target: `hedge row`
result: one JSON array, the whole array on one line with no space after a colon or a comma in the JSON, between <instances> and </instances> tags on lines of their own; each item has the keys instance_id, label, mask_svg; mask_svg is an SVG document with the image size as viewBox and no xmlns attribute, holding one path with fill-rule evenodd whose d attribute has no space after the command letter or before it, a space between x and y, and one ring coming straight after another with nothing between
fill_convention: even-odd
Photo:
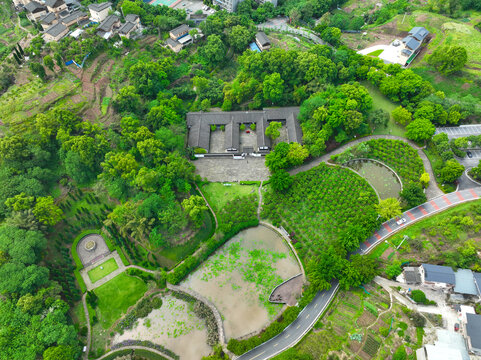
<instances>
[{"instance_id":1,"label":"hedge row","mask_svg":"<svg viewBox=\"0 0 481 360\"><path fill-rule=\"evenodd\" d=\"M296 306L294 307L290 307L284 311L281 317L278 318L278 320L272 323L260 334L249 338L244 340L230 339L228 343L227 348L236 355L241 355L267 341L280 333L297 318L302 309L301 307Z\"/></svg>"},{"instance_id":2,"label":"hedge row","mask_svg":"<svg viewBox=\"0 0 481 360\"><path fill-rule=\"evenodd\" d=\"M258 185L258 186L262 183L259 181L240 181L240 185Z\"/></svg>"},{"instance_id":3,"label":"hedge row","mask_svg":"<svg viewBox=\"0 0 481 360\"><path fill-rule=\"evenodd\" d=\"M166 276L169 283L176 285L181 282L184 278L194 270L223 244L242 230L251 227L258 226L259 222L258 219L248 221L235 224L230 231L226 232L221 238L217 240L213 237L206 241L204 248L195 256L193 255L189 256L179 265L175 268Z\"/></svg>"}]
</instances>

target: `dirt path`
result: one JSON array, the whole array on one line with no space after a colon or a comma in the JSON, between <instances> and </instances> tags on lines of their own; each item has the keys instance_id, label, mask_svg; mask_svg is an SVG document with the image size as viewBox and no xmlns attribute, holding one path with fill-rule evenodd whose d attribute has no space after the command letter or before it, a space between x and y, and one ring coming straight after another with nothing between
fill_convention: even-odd
<instances>
[{"instance_id":1,"label":"dirt path","mask_svg":"<svg viewBox=\"0 0 481 360\"><path fill-rule=\"evenodd\" d=\"M407 143L415 149L416 149L423 163L425 171L430 175L430 180L428 188L426 190L426 196L428 200L435 198L444 194L438 187L435 178L430 162L423 150L415 143L405 138L392 135L371 135L354 140L336 149L290 171L288 172L293 175L309 170L317 166L322 162L327 162L330 160L331 156L339 154L343 152L351 147L363 142L375 139L382 139L399 140Z\"/></svg>"},{"instance_id":2,"label":"dirt path","mask_svg":"<svg viewBox=\"0 0 481 360\"><path fill-rule=\"evenodd\" d=\"M110 351L97 359L95 360L100 360L104 359L113 354L121 350L127 350L131 349L135 350L136 349L141 350L145 350L156 354L159 355L164 358L170 360L174 360L173 358L158 350L148 347L134 345L132 346L125 346L119 347L114 350Z\"/></svg>"},{"instance_id":3,"label":"dirt path","mask_svg":"<svg viewBox=\"0 0 481 360\"><path fill-rule=\"evenodd\" d=\"M204 200L207 206L213 215L214 216L215 224L215 230L217 230L218 226L218 221L215 213L210 205L202 192L196 183L195 184L197 190L200 194Z\"/></svg>"}]
</instances>

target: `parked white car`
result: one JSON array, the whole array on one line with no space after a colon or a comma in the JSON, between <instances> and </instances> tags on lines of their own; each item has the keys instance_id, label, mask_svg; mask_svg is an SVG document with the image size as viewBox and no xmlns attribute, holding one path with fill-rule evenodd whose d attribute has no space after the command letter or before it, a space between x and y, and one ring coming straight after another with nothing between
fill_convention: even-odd
<instances>
[{"instance_id":1,"label":"parked white car","mask_svg":"<svg viewBox=\"0 0 481 360\"><path fill-rule=\"evenodd\" d=\"M405 218L400 218L397 222L396 221L397 225L401 226L402 225L406 222L406 219Z\"/></svg>"}]
</instances>

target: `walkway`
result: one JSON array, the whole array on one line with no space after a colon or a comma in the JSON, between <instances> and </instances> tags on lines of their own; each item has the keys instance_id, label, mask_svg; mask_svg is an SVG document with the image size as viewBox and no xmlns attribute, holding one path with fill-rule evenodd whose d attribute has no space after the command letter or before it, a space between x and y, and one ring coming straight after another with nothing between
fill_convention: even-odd
<instances>
[{"instance_id":1,"label":"walkway","mask_svg":"<svg viewBox=\"0 0 481 360\"><path fill-rule=\"evenodd\" d=\"M126 270L126 266L125 266L116 250L109 255L105 257L100 261L94 263L79 271L85 283L87 290L90 291L104 284ZM118 266L118 268L114 271L94 283L93 284L88 275L89 271L107 261L112 258L114 258Z\"/></svg>"},{"instance_id":2,"label":"walkway","mask_svg":"<svg viewBox=\"0 0 481 360\"><path fill-rule=\"evenodd\" d=\"M354 140L332 151L298 167L288 172L292 175L294 175L308 170L319 165L322 162L327 162L330 160L331 156L339 154L343 152L351 147L363 142L375 139L381 139L400 140L407 143L417 150L418 154L423 162L425 171L430 175L430 182L428 187L426 190L426 198L431 199L444 194L438 187L435 180L435 176L428 158L419 146L413 142L402 137L391 135L371 135Z\"/></svg>"},{"instance_id":3,"label":"walkway","mask_svg":"<svg viewBox=\"0 0 481 360\"><path fill-rule=\"evenodd\" d=\"M101 360L106 358L112 354L121 350L127 350L131 349L136 350L145 350L159 355L168 360L174 360L173 358L158 350L148 347L141 346L135 345L131 345L133 346L125 346L117 348L105 354L97 359L95 360Z\"/></svg>"},{"instance_id":4,"label":"walkway","mask_svg":"<svg viewBox=\"0 0 481 360\"><path fill-rule=\"evenodd\" d=\"M86 350L84 354L83 355L84 360L87 360L89 357L89 352L91 341L91 330L89 314L87 305L86 298L87 293L85 292L82 296L82 301L84 312L86 318L87 334L87 339Z\"/></svg>"},{"instance_id":5,"label":"walkway","mask_svg":"<svg viewBox=\"0 0 481 360\"><path fill-rule=\"evenodd\" d=\"M263 23L256 26L259 29L266 29L282 31L287 32L291 34L296 34L305 37L309 39L317 44L325 45L329 45L316 35L313 33L308 31L301 28L296 28L292 27L287 24L288 18L286 17L280 18L270 19Z\"/></svg>"},{"instance_id":6,"label":"walkway","mask_svg":"<svg viewBox=\"0 0 481 360\"><path fill-rule=\"evenodd\" d=\"M218 227L218 221L215 213L204 195L198 186L196 182L195 185L195 186L197 190L200 194L204 200L207 206L211 212L214 217L215 223L215 229L219 228Z\"/></svg>"}]
</instances>

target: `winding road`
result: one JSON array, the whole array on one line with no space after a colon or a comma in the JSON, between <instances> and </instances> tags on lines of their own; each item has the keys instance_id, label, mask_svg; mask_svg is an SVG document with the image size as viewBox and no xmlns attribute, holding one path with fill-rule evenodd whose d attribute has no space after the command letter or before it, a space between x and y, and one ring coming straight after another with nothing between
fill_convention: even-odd
<instances>
[{"instance_id":1,"label":"winding road","mask_svg":"<svg viewBox=\"0 0 481 360\"><path fill-rule=\"evenodd\" d=\"M316 322L321 316L332 300L339 287L338 281L334 281L330 290L319 292L314 299L300 314L297 319L280 334L239 357L234 358L238 360L264 360L269 359L297 344L307 332L309 332ZM476 200L481 197L481 188L480 186L447 194L436 197L423 204L404 212L402 216L407 220L401 225L396 224L396 219L385 221L373 235L360 245L359 249L355 252L364 255L368 253L377 245L390 236L411 224L429 216L465 202Z\"/></svg>"}]
</instances>

